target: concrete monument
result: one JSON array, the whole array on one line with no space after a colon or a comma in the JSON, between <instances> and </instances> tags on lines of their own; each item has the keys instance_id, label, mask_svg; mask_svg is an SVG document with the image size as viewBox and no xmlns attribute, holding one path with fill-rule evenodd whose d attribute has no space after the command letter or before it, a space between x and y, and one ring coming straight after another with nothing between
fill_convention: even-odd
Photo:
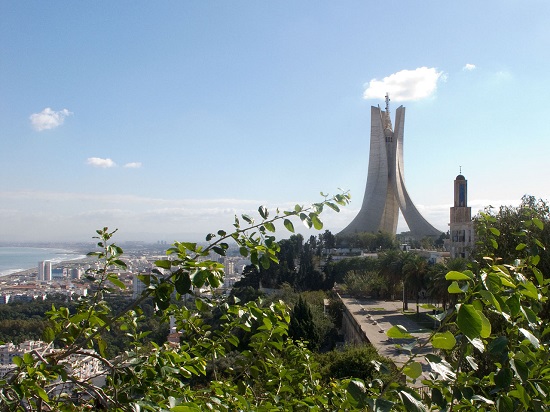
<instances>
[{"instance_id":1,"label":"concrete monument","mask_svg":"<svg viewBox=\"0 0 550 412\"><path fill-rule=\"evenodd\" d=\"M422 217L413 203L406 188L404 177L403 145L405 109L402 105L396 110L395 123L395 130L392 126L389 109L389 98L386 94L386 111L382 110L378 107L371 106L371 131L368 173L365 193L361 209L355 219L339 234L347 234L359 232L376 232L381 231L396 234L400 209L413 236L420 238L428 236L438 236L442 233L435 228Z\"/></svg>"}]
</instances>

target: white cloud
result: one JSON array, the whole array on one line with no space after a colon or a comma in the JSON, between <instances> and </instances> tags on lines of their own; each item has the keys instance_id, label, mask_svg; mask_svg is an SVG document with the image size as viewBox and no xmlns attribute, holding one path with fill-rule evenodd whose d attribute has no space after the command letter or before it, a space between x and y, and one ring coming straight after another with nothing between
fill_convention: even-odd
<instances>
[{"instance_id":1,"label":"white cloud","mask_svg":"<svg viewBox=\"0 0 550 412\"><path fill-rule=\"evenodd\" d=\"M443 72L439 71L435 68L421 67L414 70L403 70L386 77L381 80L373 79L369 82L367 87L363 95L363 99L384 99L387 92L392 100L397 101L419 100L429 97L435 93L439 79L446 80Z\"/></svg>"},{"instance_id":2,"label":"white cloud","mask_svg":"<svg viewBox=\"0 0 550 412\"><path fill-rule=\"evenodd\" d=\"M466 64L463 68L464 71L472 71L477 68L476 67L474 64L467 63L469 64Z\"/></svg>"},{"instance_id":3,"label":"white cloud","mask_svg":"<svg viewBox=\"0 0 550 412\"><path fill-rule=\"evenodd\" d=\"M129 162L131 163L127 163L123 166L126 168L141 168L142 164L141 162Z\"/></svg>"},{"instance_id":4,"label":"white cloud","mask_svg":"<svg viewBox=\"0 0 550 412\"><path fill-rule=\"evenodd\" d=\"M87 164L90 165L94 167L105 168L109 168L114 167L117 165L116 164L112 159L108 158L105 159L96 157L91 157L87 159Z\"/></svg>"},{"instance_id":5,"label":"white cloud","mask_svg":"<svg viewBox=\"0 0 550 412\"><path fill-rule=\"evenodd\" d=\"M69 110L65 109L57 112L48 107L41 112L32 114L30 117L32 127L37 131L41 131L58 127L62 125L66 117L73 114Z\"/></svg>"}]
</instances>

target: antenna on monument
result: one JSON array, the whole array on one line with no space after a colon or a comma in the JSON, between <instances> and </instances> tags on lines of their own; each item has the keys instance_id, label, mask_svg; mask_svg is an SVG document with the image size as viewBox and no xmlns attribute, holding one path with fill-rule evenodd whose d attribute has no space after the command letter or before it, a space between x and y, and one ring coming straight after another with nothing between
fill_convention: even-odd
<instances>
[{"instance_id":1,"label":"antenna on monument","mask_svg":"<svg viewBox=\"0 0 550 412\"><path fill-rule=\"evenodd\" d=\"M386 111L389 115L389 104L390 100L389 95L387 92L385 96L386 107Z\"/></svg>"},{"instance_id":2,"label":"antenna on monument","mask_svg":"<svg viewBox=\"0 0 550 412\"><path fill-rule=\"evenodd\" d=\"M461 172L461 166L459 166L459 174L463 174Z\"/></svg>"}]
</instances>

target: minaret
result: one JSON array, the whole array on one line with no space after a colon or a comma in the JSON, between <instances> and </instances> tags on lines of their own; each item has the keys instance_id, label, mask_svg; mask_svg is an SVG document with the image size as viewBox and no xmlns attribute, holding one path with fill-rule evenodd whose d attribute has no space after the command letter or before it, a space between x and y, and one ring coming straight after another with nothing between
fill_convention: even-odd
<instances>
[{"instance_id":1,"label":"minaret","mask_svg":"<svg viewBox=\"0 0 550 412\"><path fill-rule=\"evenodd\" d=\"M358 214L350 224L339 233L348 234L359 232L375 232L379 231L396 234L400 209L413 236L420 238L428 236L437 237L442 233L423 218L413 203L405 185L403 152L404 134L405 108L401 106L396 109L394 126L392 125L389 108L390 97L386 94L385 99L386 106L385 111L375 106L371 106L371 126L369 159L367 181L362 206Z\"/></svg>"},{"instance_id":2,"label":"minaret","mask_svg":"<svg viewBox=\"0 0 550 412\"><path fill-rule=\"evenodd\" d=\"M467 207L467 181L463 175L459 173L454 182L454 207L450 207L450 250L451 258L468 258L474 243L473 223L471 217L471 207Z\"/></svg>"}]
</instances>

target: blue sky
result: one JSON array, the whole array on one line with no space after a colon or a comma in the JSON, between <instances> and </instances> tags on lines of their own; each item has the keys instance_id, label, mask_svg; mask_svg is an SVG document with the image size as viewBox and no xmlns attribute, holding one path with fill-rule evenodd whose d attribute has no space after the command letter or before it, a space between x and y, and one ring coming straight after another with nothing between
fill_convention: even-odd
<instances>
[{"instance_id":1,"label":"blue sky","mask_svg":"<svg viewBox=\"0 0 550 412\"><path fill-rule=\"evenodd\" d=\"M423 215L436 227L446 232L454 182L460 166L469 183L469 204L475 212L486 205L517 204L524 193L550 199L548 95L550 84L550 5L549 1L411 1L288 1L264 2L236 1L86 2L0 1L0 241L87 240L102 226L117 227L123 240L198 240L209 231L231 227L234 214L255 211L259 205L282 207L319 201L319 193L350 189L354 202L340 214L326 213L325 227L336 233L350 222L360 208L367 176L371 105L384 104L379 92L389 88L392 109L402 104L407 108L404 151L406 183L411 197Z\"/></svg>"}]
</instances>

